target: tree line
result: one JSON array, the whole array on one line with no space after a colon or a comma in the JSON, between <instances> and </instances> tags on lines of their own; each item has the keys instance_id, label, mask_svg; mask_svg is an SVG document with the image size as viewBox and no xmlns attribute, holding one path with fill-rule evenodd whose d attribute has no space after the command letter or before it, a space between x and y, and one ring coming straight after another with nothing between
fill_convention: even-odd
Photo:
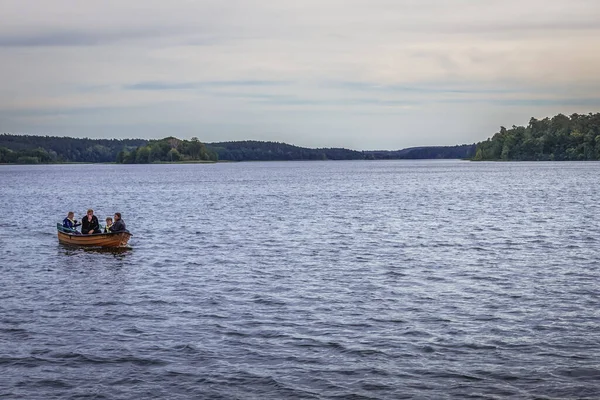
<instances>
[{"instance_id":1,"label":"tree line","mask_svg":"<svg viewBox=\"0 0 600 400\"><path fill-rule=\"evenodd\" d=\"M278 142L246 141L210 143L206 145L217 152L220 160L241 161L270 161L293 160L363 160L396 159L462 159L474 157L475 151L475 144L454 146L437 146L417 147L394 151L381 150L377 151L359 151L340 148L318 148L314 149L300 147Z\"/></svg>"},{"instance_id":2,"label":"tree line","mask_svg":"<svg viewBox=\"0 0 600 400\"><path fill-rule=\"evenodd\" d=\"M544 161L567 161L600 160L600 113L586 115L574 114L567 116L559 114L551 118L537 119L532 117L527 126L513 126L510 130L503 127L491 138L477 144L474 160L495 160Z\"/></svg>"},{"instance_id":3,"label":"tree line","mask_svg":"<svg viewBox=\"0 0 600 400\"><path fill-rule=\"evenodd\" d=\"M274 161L297 160L353 160L455 158L461 159L474 157L475 145L417 147L393 151L384 150L370 151L359 151L341 148L306 148L278 142L254 141L239 141L208 143L202 143L195 137L190 140L184 140L173 137L156 140L130 139L121 140L113 139L98 139L1 134L0 139L0 163L21 163L25 164L70 162L97 163L113 162L131 164L136 163L218 161Z\"/></svg>"},{"instance_id":4,"label":"tree line","mask_svg":"<svg viewBox=\"0 0 600 400\"><path fill-rule=\"evenodd\" d=\"M96 139L61 137L0 134L0 163L22 163L26 164L72 162L92 163L115 162L118 153L124 149L132 150L148 141L140 139L127 139L123 140L111 139Z\"/></svg>"},{"instance_id":5,"label":"tree line","mask_svg":"<svg viewBox=\"0 0 600 400\"><path fill-rule=\"evenodd\" d=\"M207 161L216 162L218 159L218 154L194 137L190 140L181 140L174 137L170 137L159 140L152 140L141 146L129 152L126 148L118 153L115 161L118 163L130 164L151 163L158 162Z\"/></svg>"},{"instance_id":6,"label":"tree line","mask_svg":"<svg viewBox=\"0 0 600 400\"><path fill-rule=\"evenodd\" d=\"M448 146L433 146L415 147L394 151L363 151L370 159L471 159L475 154L476 144L462 144L464 145Z\"/></svg>"},{"instance_id":7,"label":"tree line","mask_svg":"<svg viewBox=\"0 0 600 400\"><path fill-rule=\"evenodd\" d=\"M277 161L300 160L341 160L364 159L362 152L340 148L321 148L315 149L305 148L278 142L248 141L232 141L228 142L209 143L208 147L216 152L220 160L237 161Z\"/></svg>"}]
</instances>

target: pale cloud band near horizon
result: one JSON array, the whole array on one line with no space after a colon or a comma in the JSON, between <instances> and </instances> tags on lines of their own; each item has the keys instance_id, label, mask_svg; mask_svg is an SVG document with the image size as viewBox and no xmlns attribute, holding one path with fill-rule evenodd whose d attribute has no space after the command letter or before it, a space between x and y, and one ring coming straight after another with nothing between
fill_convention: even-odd
<instances>
[{"instance_id":1,"label":"pale cloud band near horizon","mask_svg":"<svg viewBox=\"0 0 600 400\"><path fill-rule=\"evenodd\" d=\"M588 0L527 0L487 1L473 0L281 1L174 1L142 0L90 2L55 0L51 2L0 0L0 132L102 137L199 137L205 141L257 139L282 141L312 147L335 146L363 149L389 149L420 145L471 143L492 135L500 125L525 124L531 116L543 117L561 113L597 112L600 108L600 80L596 74L600 66L600 2Z\"/></svg>"}]
</instances>

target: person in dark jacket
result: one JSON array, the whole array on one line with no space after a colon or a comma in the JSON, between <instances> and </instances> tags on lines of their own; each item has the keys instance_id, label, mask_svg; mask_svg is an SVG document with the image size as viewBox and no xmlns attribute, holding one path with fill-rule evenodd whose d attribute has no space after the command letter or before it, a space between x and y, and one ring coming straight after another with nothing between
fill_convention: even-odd
<instances>
[{"instance_id":1,"label":"person in dark jacket","mask_svg":"<svg viewBox=\"0 0 600 400\"><path fill-rule=\"evenodd\" d=\"M112 232L116 232L127 231L125 223L122 219L121 217L121 213L117 212L114 215L114 222L112 226L108 229Z\"/></svg>"},{"instance_id":2,"label":"person in dark jacket","mask_svg":"<svg viewBox=\"0 0 600 400\"><path fill-rule=\"evenodd\" d=\"M92 213L95 212L91 209L89 209L86 215L82 219L82 233L85 234L101 233L97 217Z\"/></svg>"},{"instance_id":3,"label":"person in dark jacket","mask_svg":"<svg viewBox=\"0 0 600 400\"><path fill-rule=\"evenodd\" d=\"M71 230L75 231L75 228L81 225L77 220L74 220L74 212L70 211L67 216L63 221L63 227Z\"/></svg>"}]
</instances>

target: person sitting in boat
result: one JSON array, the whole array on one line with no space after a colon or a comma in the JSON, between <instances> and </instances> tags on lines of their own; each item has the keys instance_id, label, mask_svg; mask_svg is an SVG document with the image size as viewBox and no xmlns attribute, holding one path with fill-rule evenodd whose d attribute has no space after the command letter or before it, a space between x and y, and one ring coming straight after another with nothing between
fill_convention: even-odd
<instances>
[{"instance_id":1,"label":"person sitting in boat","mask_svg":"<svg viewBox=\"0 0 600 400\"><path fill-rule=\"evenodd\" d=\"M113 224L113 218L111 217L107 217L106 220L106 225L104 229L104 233L109 233L110 229L110 228Z\"/></svg>"},{"instance_id":2,"label":"person sitting in boat","mask_svg":"<svg viewBox=\"0 0 600 400\"><path fill-rule=\"evenodd\" d=\"M74 220L74 212L70 211L67 216L63 221L63 228L66 228L73 231L77 231L76 230L75 228L81 225L77 220Z\"/></svg>"},{"instance_id":3,"label":"person sitting in boat","mask_svg":"<svg viewBox=\"0 0 600 400\"><path fill-rule=\"evenodd\" d=\"M113 225L109 228L110 232L118 232L127 231L125 223L122 219L121 217L121 213L117 212L114 215L114 221Z\"/></svg>"},{"instance_id":4,"label":"person sitting in boat","mask_svg":"<svg viewBox=\"0 0 600 400\"><path fill-rule=\"evenodd\" d=\"M97 217L93 213L95 212L91 209L88 209L86 215L82 219L82 233L86 234L101 233L99 223Z\"/></svg>"}]
</instances>

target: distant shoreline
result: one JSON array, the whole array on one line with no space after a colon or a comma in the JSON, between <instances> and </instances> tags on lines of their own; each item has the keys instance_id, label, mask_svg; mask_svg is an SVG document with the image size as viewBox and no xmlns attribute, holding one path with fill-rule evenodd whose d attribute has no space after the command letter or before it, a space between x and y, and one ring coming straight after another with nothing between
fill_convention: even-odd
<instances>
[{"instance_id":1,"label":"distant shoreline","mask_svg":"<svg viewBox=\"0 0 600 400\"><path fill-rule=\"evenodd\" d=\"M307 148L280 142L250 140L203 143L196 137L181 139L172 136L157 140L135 139L99 139L5 134L0 134L0 164L61 164L82 163L86 164L111 163L127 164L244 162L253 161L363 160L436 159L456 159L478 161L600 161L600 113L566 115L560 114L542 119L531 118L527 126L514 126L509 129L503 127L491 137L478 143L449 146L429 146L411 147L398 150L352 150L344 148Z\"/></svg>"},{"instance_id":2,"label":"distant shoreline","mask_svg":"<svg viewBox=\"0 0 600 400\"><path fill-rule=\"evenodd\" d=\"M203 163L251 161L300 161L323 160L369 160L392 159L468 159L475 155L475 144L467 144L451 146L430 146L412 147L399 150L368 150L360 151L341 148L307 148L279 142L251 141L243 141L204 143L195 137L190 140L168 137L158 140L126 139L85 139L62 137L0 134L0 163L9 164L36 164L105 163L132 164L175 163Z\"/></svg>"},{"instance_id":3,"label":"distant shoreline","mask_svg":"<svg viewBox=\"0 0 600 400\"><path fill-rule=\"evenodd\" d=\"M249 163L298 162L345 162L349 161L366 162L408 161L474 161L470 159L448 158L444 159L440 158L422 158L418 159L374 159L334 160L329 159L323 160L311 160L307 159L289 160L249 160L233 161L229 160L207 161L200 160L200 161L157 162L141 164L127 164L112 162L70 162L30 163L0 163L0 166L28 166L67 165L174 165L197 164L224 164Z\"/></svg>"}]
</instances>

